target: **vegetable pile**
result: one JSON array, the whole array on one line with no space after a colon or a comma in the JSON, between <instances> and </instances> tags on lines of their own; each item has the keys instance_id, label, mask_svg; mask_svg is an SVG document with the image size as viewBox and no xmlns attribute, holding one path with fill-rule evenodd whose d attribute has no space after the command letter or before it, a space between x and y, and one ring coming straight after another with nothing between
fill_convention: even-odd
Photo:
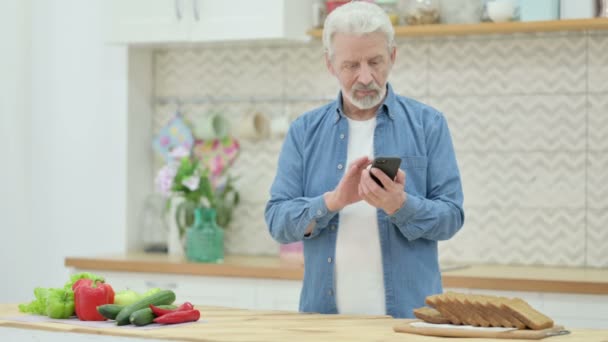
<instances>
[{"instance_id":1,"label":"vegetable pile","mask_svg":"<svg viewBox=\"0 0 608 342\"><path fill-rule=\"evenodd\" d=\"M94 321L115 320L118 326L130 324L141 326L153 323L166 324L171 324L198 321L200 317L200 311L195 309L191 303L186 302L178 306L172 305L176 298L174 291L155 288L141 294L129 289L115 293L111 285L105 283L104 278L90 273L79 273L72 276L63 288L45 288L39 287L34 290L35 299L29 303L18 305L21 312L48 316L52 318L65 319L70 318L75 315L82 321Z\"/></svg>"},{"instance_id":2,"label":"vegetable pile","mask_svg":"<svg viewBox=\"0 0 608 342\"><path fill-rule=\"evenodd\" d=\"M171 324L198 321L200 314L199 310L196 310L191 303L186 302L179 306L171 305L175 299L175 294L169 290L162 290L157 293L139 300L127 306L113 305L110 304L97 307L98 312L108 319L112 319L116 321L117 325L123 325L132 324L138 326L142 326L150 324L154 322L161 324Z\"/></svg>"},{"instance_id":3,"label":"vegetable pile","mask_svg":"<svg viewBox=\"0 0 608 342\"><path fill-rule=\"evenodd\" d=\"M87 284L104 284L104 278L87 272L72 275L69 281L65 284L63 288L48 288L38 287L34 289L34 293L35 299L29 303L20 304L19 307L20 312L29 313L48 316L52 318L62 319L69 318L75 314L75 294L74 290L77 283L83 286L83 282L79 283L82 280L87 280ZM113 300L113 290L112 295L108 295L106 300ZM87 299L81 298L81 303L88 302L88 295Z\"/></svg>"}]
</instances>

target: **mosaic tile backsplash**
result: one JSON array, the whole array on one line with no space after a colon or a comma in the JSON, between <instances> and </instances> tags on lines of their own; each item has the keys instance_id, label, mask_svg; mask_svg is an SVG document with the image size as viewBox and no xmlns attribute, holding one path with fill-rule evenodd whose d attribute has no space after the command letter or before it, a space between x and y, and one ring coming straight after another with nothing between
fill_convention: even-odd
<instances>
[{"instance_id":1,"label":"mosaic tile backsplash","mask_svg":"<svg viewBox=\"0 0 608 342\"><path fill-rule=\"evenodd\" d=\"M453 239L440 243L440 261L448 263L486 263L608 267L608 52L608 33L587 32L403 39L398 40L397 60L389 80L397 93L426 102L443 112L448 119L461 171L465 197L465 226ZM159 49L155 51L155 95L159 98L182 99L181 111L194 122L213 112L223 114L235 128L249 112L261 112L273 119L281 118L290 120L336 96L339 86L326 70L320 41L303 44L273 45L255 44ZM268 235L263 213L282 142L280 135L257 141L242 140L242 152L234 168L243 201L236 211L234 223L227 233L227 253L256 254L278 254L278 245ZM153 125L158 130L176 110L176 104L158 102Z\"/></svg>"}]
</instances>

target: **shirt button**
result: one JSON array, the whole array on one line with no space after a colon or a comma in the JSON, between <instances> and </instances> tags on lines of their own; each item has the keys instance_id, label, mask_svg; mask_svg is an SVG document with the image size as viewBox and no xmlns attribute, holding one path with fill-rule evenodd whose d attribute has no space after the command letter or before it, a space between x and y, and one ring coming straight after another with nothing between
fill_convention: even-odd
<instances>
[{"instance_id":1,"label":"shirt button","mask_svg":"<svg viewBox=\"0 0 608 342\"><path fill-rule=\"evenodd\" d=\"M341 170L343 167L343 165L342 164L338 164L337 168Z\"/></svg>"},{"instance_id":2,"label":"shirt button","mask_svg":"<svg viewBox=\"0 0 608 342\"><path fill-rule=\"evenodd\" d=\"M320 216L319 217L323 215L323 213L319 208L319 210L317 210L316 214L318 215L316 216Z\"/></svg>"},{"instance_id":3,"label":"shirt button","mask_svg":"<svg viewBox=\"0 0 608 342\"><path fill-rule=\"evenodd\" d=\"M340 139L344 139L345 135L344 134L340 134Z\"/></svg>"},{"instance_id":4,"label":"shirt button","mask_svg":"<svg viewBox=\"0 0 608 342\"><path fill-rule=\"evenodd\" d=\"M336 229L336 227L337 226L334 225L330 226L330 230L332 230L332 231Z\"/></svg>"},{"instance_id":5,"label":"shirt button","mask_svg":"<svg viewBox=\"0 0 608 342\"><path fill-rule=\"evenodd\" d=\"M333 290L329 290L328 292L328 296L332 296L333 294Z\"/></svg>"},{"instance_id":6,"label":"shirt button","mask_svg":"<svg viewBox=\"0 0 608 342\"><path fill-rule=\"evenodd\" d=\"M329 264L330 263L332 262L332 258L330 257L329 256L327 260Z\"/></svg>"}]
</instances>

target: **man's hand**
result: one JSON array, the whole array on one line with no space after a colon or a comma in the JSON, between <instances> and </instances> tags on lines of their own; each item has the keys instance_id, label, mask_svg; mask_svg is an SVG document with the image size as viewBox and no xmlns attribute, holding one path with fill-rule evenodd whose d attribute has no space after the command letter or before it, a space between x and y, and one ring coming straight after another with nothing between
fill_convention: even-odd
<instances>
[{"instance_id":1,"label":"man's hand","mask_svg":"<svg viewBox=\"0 0 608 342\"><path fill-rule=\"evenodd\" d=\"M350 204L358 202L362 199L358 190L358 187L360 183L362 171L366 169L371 163L371 160L366 156L357 159L350 164L345 174L334 191L325 193L324 197L327 207L331 211L338 211Z\"/></svg>"},{"instance_id":2,"label":"man's hand","mask_svg":"<svg viewBox=\"0 0 608 342\"><path fill-rule=\"evenodd\" d=\"M395 181L391 180L384 172L376 168L372 168L369 170L361 170L361 181L359 185L359 194L361 198L374 207L383 209L389 215L395 213L406 202L405 184L406 174L399 168ZM380 187L371 177L369 172L372 172L374 176L380 180L384 187Z\"/></svg>"}]
</instances>

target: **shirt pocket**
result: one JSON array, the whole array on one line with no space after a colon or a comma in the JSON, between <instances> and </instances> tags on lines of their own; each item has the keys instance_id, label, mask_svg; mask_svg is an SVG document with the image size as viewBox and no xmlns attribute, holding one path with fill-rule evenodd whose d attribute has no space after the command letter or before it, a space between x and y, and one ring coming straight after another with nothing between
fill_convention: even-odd
<instances>
[{"instance_id":1,"label":"shirt pocket","mask_svg":"<svg viewBox=\"0 0 608 342\"><path fill-rule=\"evenodd\" d=\"M428 160L427 156L401 156L401 169L406 173L406 180L405 191L409 194L425 197L426 193Z\"/></svg>"},{"instance_id":2,"label":"shirt pocket","mask_svg":"<svg viewBox=\"0 0 608 342\"><path fill-rule=\"evenodd\" d=\"M428 158L424 156L402 156L401 159L401 168L405 170L414 169L425 169L427 168Z\"/></svg>"}]
</instances>

